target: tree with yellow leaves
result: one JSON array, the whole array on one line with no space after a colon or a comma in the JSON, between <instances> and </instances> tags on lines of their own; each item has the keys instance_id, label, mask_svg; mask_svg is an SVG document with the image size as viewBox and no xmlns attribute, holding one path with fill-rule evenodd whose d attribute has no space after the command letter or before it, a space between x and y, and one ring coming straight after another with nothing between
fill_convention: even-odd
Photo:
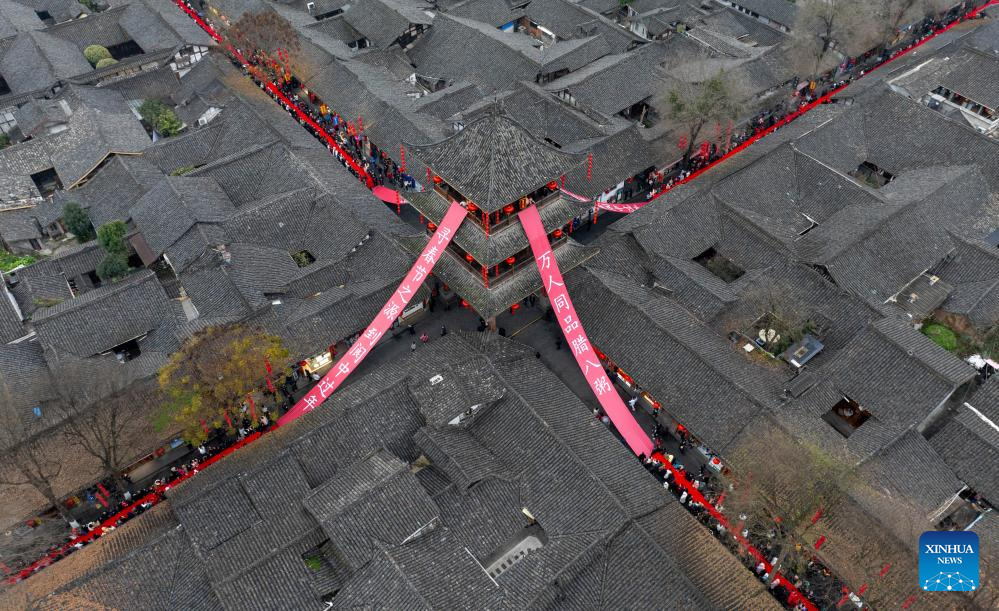
<instances>
[{"instance_id":1,"label":"tree with yellow leaves","mask_svg":"<svg viewBox=\"0 0 999 611\"><path fill-rule=\"evenodd\" d=\"M236 427L243 416L243 404L251 397L258 401L267 385L268 376L275 387L281 384L289 373L290 356L279 338L255 328L237 324L223 327L209 327L195 333L159 372L158 381L164 400L156 424L161 427L171 424L181 427L183 437L194 445L206 441L206 427ZM272 375L267 372L267 362L271 365Z\"/></svg>"}]
</instances>

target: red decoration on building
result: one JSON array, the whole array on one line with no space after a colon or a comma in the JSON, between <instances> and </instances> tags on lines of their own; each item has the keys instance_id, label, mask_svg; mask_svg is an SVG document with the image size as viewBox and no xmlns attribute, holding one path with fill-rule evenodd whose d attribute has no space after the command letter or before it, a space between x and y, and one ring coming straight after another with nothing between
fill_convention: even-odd
<instances>
[{"instance_id":1,"label":"red decoration on building","mask_svg":"<svg viewBox=\"0 0 999 611\"><path fill-rule=\"evenodd\" d=\"M560 238L563 234L563 233L561 229L558 229L554 230L553 234L555 238Z\"/></svg>"},{"instance_id":2,"label":"red decoration on building","mask_svg":"<svg viewBox=\"0 0 999 611\"><path fill-rule=\"evenodd\" d=\"M435 223L431 222L428 222L427 224L427 228L431 231L437 230L436 229L437 227Z\"/></svg>"},{"instance_id":3,"label":"red decoration on building","mask_svg":"<svg viewBox=\"0 0 999 611\"><path fill-rule=\"evenodd\" d=\"M521 305L519 302L511 305L511 313L513 313L520 309Z\"/></svg>"},{"instance_id":4,"label":"red decoration on building","mask_svg":"<svg viewBox=\"0 0 999 611\"><path fill-rule=\"evenodd\" d=\"M474 257L470 254L468 254L466 253L465 257L468 262L472 262L474 261Z\"/></svg>"},{"instance_id":5,"label":"red decoration on building","mask_svg":"<svg viewBox=\"0 0 999 611\"><path fill-rule=\"evenodd\" d=\"M587 180L592 180L593 156L591 151L588 156L587 165Z\"/></svg>"},{"instance_id":6,"label":"red decoration on building","mask_svg":"<svg viewBox=\"0 0 999 611\"><path fill-rule=\"evenodd\" d=\"M271 379L268 377L266 380L267 386L269 391L272 393L276 394L276 390Z\"/></svg>"},{"instance_id":7,"label":"red decoration on building","mask_svg":"<svg viewBox=\"0 0 999 611\"><path fill-rule=\"evenodd\" d=\"M476 212L478 209L477 205L471 202L467 202L467 210L471 212Z\"/></svg>"},{"instance_id":8,"label":"red decoration on building","mask_svg":"<svg viewBox=\"0 0 999 611\"><path fill-rule=\"evenodd\" d=\"M225 420L229 428L233 428L233 425L229 415L227 411L223 412Z\"/></svg>"},{"instance_id":9,"label":"red decoration on building","mask_svg":"<svg viewBox=\"0 0 999 611\"><path fill-rule=\"evenodd\" d=\"M436 184L441 184L443 181L441 177L436 175L434 176L433 177L433 182Z\"/></svg>"},{"instance_id":10,"label":"red decoration on building","mask_svg":"<svg viewBox=\"0 0 999 611\"><path fill-rule=\"evenodd\" d=\"M469 303L465 300L463 298L460 302L461 307L466 308L470 307L469 306Z\"/></svg>"},{"instance_id":11,"label":"red decoration on building","mask_svg":"<svg viewBox=\"0 0 999 611\"><path fill-rule=\"evenodd\" d=\"M488 271L488 267L484 265L482 267L482 275L484 283L486 288L489 288Z\"/></svg>"},{"instance_id":12,"label":"red decoration on building","mask_svg":"<svg viewBox=\"0 0 999 611\"><path fill-rule=\"evenodd\" d=\"M504 206L503 210L508 215L513 213L515 209L513 205L511 204L507 204L509 205Z\"/></svg>"},{"instance_id":13,"label":"red decoration on building","mask_svg":"<svg viewBox=\"0 0 999 611\"><path fill-rule=\"evenodd\" d=\"M357 120L358 124L358 130L363 133L363 119L360 115Z\"/></svg>"},{"instance_id":14,"label":"red decoration on building","mask_svg":"<svg viewBox=\"0 0 999 611\"><path fill-rule=\"evenodd\" d=\"M272 375L272 366L270 362L269 363L269 359L265 358L265 369L268 376Z\"/></svg>"},{"instance_id":15,"label":"red decoration on building","mask_svg":"<svg viewBox=\"0 0 999 611\"><path fill-rule=\"evenodd\" d=\"M818 550L822 547L826 540L826 538L824 535L819 537L814 546L815 549Z\"/></svg>"},{"instance_id":16,"label":"red decoration on building","mask_svg":"<svg viewBox=\"0 0 999 611\"><path fill-rule=\"evenodd\" d=\"M516 258L514 256L510 256L512 257L509 257L505 260L508 265L512 265L516 262Z\"/></svg>"},{"instance_id":17,"label":"red decoration on building","mask_svg":"<svg viewBox=\"0 0 999 611\"><path fill-rule=\"evenodd\" d=\"M556 181L552 181L547 184L548 189L553 190L553 191L558 189L558 182Z\"/></svg>"},{"instance_id":18,"label":"red decoration on building","mask_svg":"<svg viewBox=\"0 0 999 611\"><path fill-rule=\"evenodd\" d=\"M432 177L432 173L429 167L428 166L426 170L427 174L427 179L428 181L432 181L433 175Z\"/></svg>"}]
</instances>

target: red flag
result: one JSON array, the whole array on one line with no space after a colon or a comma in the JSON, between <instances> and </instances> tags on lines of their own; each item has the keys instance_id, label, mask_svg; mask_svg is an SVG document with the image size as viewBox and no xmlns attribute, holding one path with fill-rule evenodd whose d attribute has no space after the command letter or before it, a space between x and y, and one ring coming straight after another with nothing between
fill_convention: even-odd
<instances>
[{"instance_id":1,"label":"red flag","mask_svg":"<svg viewBox=\"0 0 999 611\"><path fill-rule=\"evenodd\" d=\"M820 536L818 540L816 542L814 546L816 550L821 549L826 540L826 536Z\"/></svg>"},{"instance_id":2,"label":"red flag","mask_svg":"<svg viewBox=\"0 0 999 611\"><path fill-rule=\"evenodd\" d=\"M270 378L266 379L268 389L271 393L275 393L276 395L276 390Z\"/></svg>"},{"instance_id":3,"label":"red flag","mask_svg":"<svg viewBox=\"0 0 999 611\"><path fill-rule=\"evenodd\" d=\"M104 496L109 498L111 496L110 495L106 488L100 483L98 483L97 487Z\"/></svg>"},{"instance_id":4,"label":"red flag","mask_svg":"<svg viewBox=\"0 0 999 611\"><path fill-rule=\"evenodd\" d=\"M400 145L400 168L403 173L406 173L406 168L405 153L403 145Z\"/></svg>"},{"instance_id":5,"label":"red flag","mask_svg":"<svg viewBox=\"0 0 999 611\"><path fill-rule=\"evenodd\" d=\"M268 375L269 377L272 373L272 367L269 361L269 359L265 358L265 368Z\"/></svg>"},{"instance_id":6,"label":"red flag","mask_svg":"<svg viewBox=\"0 0 999 611\"><path fill-rule=\"evenodd\" d=\"M248 403L251 415L251 419L256 420L255 404L251 394L247 394Z\"/></svg>"},{"instance_id":7,"label":"red flag","mask_svg":"<svg viewBox=\"0 0 999 611\"><path fill-rule=\"evenodd\" d=\"M818 522L818 521L821 517L823 513L823 509L819 508L812 517L811 522L813 525Z\"/></svg>"},{"instance_id":8,"label":"red flag","mask_svg":"<svg viewBox=\"0 0 999 611\"><path fill-rule=\"evenodd\" d=\"M201 419L200 421L204 431L206 435L210 435L210 431L204 419Z\"/></svg>"},{"instance_id":9,"label":"red flag","mask_svg":"<svg viewBox=\"0 0 999 611\"><path fill-rule=\"evenodd\" d=\"M229 415L227 411L224 411L224 417L227 423L227 424L230 428L234 428L231 420Z\"/></svg>"},{"instance_id":10,"label":"red flag","mask_svg":"<svg viewBox=\"0 0 999 611\"><path fill-rule=\"evenodd\" d=\"M593 158L592 152L588 154L587 169L587 180L591 180L592 176Z\"/></svg>"},{"instance_id":11,"label":"red flag","mask_svg":"<svg viewBox=\"0 0 999 611\"><path fill-rule=\"evenodd\" d=\"M358 122L358 130L363 133L363 119L360 115L357 120Z\"/></svg>"}]
</instances>

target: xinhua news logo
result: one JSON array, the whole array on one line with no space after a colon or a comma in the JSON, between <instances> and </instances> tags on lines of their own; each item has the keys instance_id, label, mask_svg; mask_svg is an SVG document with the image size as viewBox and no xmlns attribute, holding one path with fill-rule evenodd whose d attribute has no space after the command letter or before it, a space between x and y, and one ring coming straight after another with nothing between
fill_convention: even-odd
<instances>
[{"instance_id":1,"label":"xinhua news logo","mask_svg":"<svg viewBox=\"0 0 999 611\"><path fill-rule=\"evenodd\" d=\"M919 573L920 587L925 591L934 591L945 592L949 591L968 592L976 590L979 584L979 538L976 533L964 531L929 531L923 533L919 540Z\"/></svg>"}]
</instances>

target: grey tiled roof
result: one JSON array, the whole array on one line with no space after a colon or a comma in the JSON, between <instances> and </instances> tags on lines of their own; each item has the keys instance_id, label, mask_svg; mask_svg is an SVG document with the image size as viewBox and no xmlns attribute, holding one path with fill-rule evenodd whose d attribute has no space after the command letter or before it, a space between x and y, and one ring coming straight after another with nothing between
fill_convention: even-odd
<instances>
[{"instance_id":1,"label":"grey tiled roof","mask_svg":"<svg viewBox=\"0 0 999 611\"><path fill-rule=\"evenodd\" d=\"M144 335L163 326L169 328L174 319L169 312L169 302L154 273L144 269L117 283L107 285L55 306L41 309L33 316L33 323L40 341L45 348L59 354L67 353L83 357L97 355L127 341Z\"/></svg>"},{"instance_id":2,"label":"grey tiled roof","mask_svg":"<svg viewBox=\"0 0 999 611\"><path fill-rule=\"evenodd\" d=\"M0 71L12 92L19 93L34 91L42 87L46 87L58 80L65 79L90 72L93 68L74 44L42 31L30 31L18 34L11 43L0 60Z\"/></svg>"},{"instance_id":3,"label":"grey tiled roof","mask_svg":"<svg viewBox=\"0 0 999 611\"><path fill-rule=\"evenodd\" d=\"M999 468L999 417L999 378L993 377L982 386L961 406L956 409L956 413L946 425L930 438L930 443L936 451L961 479L990 501L999 497L999 484L994 476Z\"/></svg>"},{"instance_id":4,"label":"grey tiled roof","mask_svg":"<svg viewBox=\"0 0 999 611\"><path fill-rule=\"evenodd\" d=\"M356 124L358 116L363 119L365 134L382 149L396 155L402 142L424 143L439 139L449 132L434 116L417 112L415 100L407 96L404 83L385 68L353 60L345 62L334 61L307 80L306 85L338 112L343 119Z\"/></svg>"},{"instance_id":5,"label":"grey tiled roof","mask_svg":"<svg viewBox=\"0 0 999 611\"><path fill-rule=\"evenodd\" d=\"M0 0L0 38L7 38L16 35L20 32L43 29L45 25L33 10L26 6L12 0Z\"/></svg>"},{"instance_id":6,"label":"grey tiled roof","mask_svg":"<svg viewBox=\"0 0 999 611\"><path fill-rule=\"evenodd\" d=\"M861 465L858 473L861 483L853 487L852 497L872 515L881 516L885 526L904 542L914 539L913 533L931 529L936 525L930 518L939 508L950 501L964 487L952 471L923 436L911 429L890 445L881 450ZM892 518L903 512L911 513L913 523Z\"/></svg>"},{"instance_id":7,"label":"grey tiled roof","mask_svg":"<svg viewBox=\"0 0 999 611\"><path fill-rule=\"evenodd\" d=\"M413 25L431 25L432 19L425 11L431 10L429 6L422 5L418 0L356 0L344 14L343 19L376 46L384 48L389 46Z\"/></svg>"},{"instance_id":8,"label":"grey tiled roof","mask_svg":"<svg viewBox=\"0 0 999 611\"><path fill-rule=\"evenodd\" d=\"M879 450L897 439L907 430L923 423L957 386L974 377L974 370L904 322L886 317L872 324L855 338L827 365L818 371L825 380L788 405L781 413L784 419L805 431L825 447L849 453L861 458ZM819 418L845 396L853 400L871 413L871 417L845 439Z\"/></svg>"},{"instance_id":9,"label":"grey tiled roof","mask_svg":"<svg viewBox=\"0 0 999 611\"><path fill-rule=\"evenodd\" d=\"M0 447L6 448L19 442L24 438L52 424L53 418L59 416L57 412L48 408L51 404L58 403L59 397L51 374L43 355L43 349L39 342L25 341L20 343L0 346L0 411L7 424L0 435ZM42 407L43 418L39 419L33 412L34 407Z\"/></svg>"},{"instance_id":10,"label":"grey tiled roof","mask_svg":"<svg viewBox=\"0 0 999 611\"><path fill-rule=\"evenodd\" d=\"M748 422L774 404L778 395L778 381L771 371L755 365L741 355L739 347L716 335L676 303L626 277L593 269L581 269L567 276L567 285L571 282L575 294L588 296L574 302L592 343L606 354L663 405L663 409L683 424L715 451L723 453L738 437ZM633 350L637 344L645 348L640 352Z\"/></svg>"},{"instance_id":11,"label":"grey tiled roof","mask_svg":"<svg viewBox=\"0 0 999 611\"><path fill-rule=\"evenodd\" d=\"M642 38L596 12L567 0L532 0L525 9L527 16L534 22L552 31L559 39L564 40L599 35L606 40L613 52L621 53L642 42Z\"/></svg>"},{"instance_id":12,"label":"grey tiled roof","mask_svg":"<svg viewBox=\"0 0 999 611\"><path fill-rule=\"evenodd\" d=\"M670 557L681 559L676 565L711 608L726 609L756 609L772 611L782 608L766 590L766 586L757 579L709 532L683 507L677 503L668 503L659 509L639 519L638 523Z\"/></svg>"},{"instance_id":13,"label":"grey tiled roof","mask_svg":"<svg viewBox=\"0 0 999 611\"><path fill-rule=\"evenodd\" d=\"M953 122L918 102L892 92L886 88L876 88L862 95L859 103L837 118L812 131L796 143L797 148L843 172L853 172L862 161L867 161L895 175L911 170L943 165L971 165L979 168L993 192L999 189L999 164L999 142Z\"/></svg>"},{"instance_id":14,"label":"grey tiled roof","mask_svg":"<svg viewBox=\"0 0 999 611\"><path fill-rule=\"evenodd\" d=\"M482 92L472 83L462 80L436 92L423 96L417 100L416 109L421 112L445 120L464 110L482 98Z\"/></svg>"},{"instance_id":15,"label":"grey tiled roof","mask_svg":"<svg viewBox=\"0 0 999 611\"><path fill-rule=\"evenodd\" d=\"M10 209L0 211L0 237L8 244L14 244L32 239L38 239L42 237L33 207L22 207L24 208Z\"/></svg>"},{"instance_id":16,"label":"grey tiled roof","mask_svg":"<svg viewBox=\"0 0 999 611\"><path fill-rule=\"evenodd\" d=\"M513 6L506 0L464 0L446 9L446 13L452 15L489 24L495 27L500 27L517 20L525 15L525 9L521 6Z\"/></svg>"},{"instance_id":17,"label":"grey tiled roof","mask_svg":"<svg viewBox=\"0 0 999 611\"><path fill-rule=\"evenodd\" d=\"M935 272L943 281L954 287L953 291L943 305L945 311L966 315L977 329L982 330L990 328L999 321L999 253L984 244L955 239L955 250L952 257Z\"/></svg>"},{"instance_id":18,"label":"grey tiled roof","mask_svg":"<svg viewBox=\"0 0 999 611\"><path fill-rule=\"evenodd\" d=\"M411 152L464 196L486 211L493 212L559 178L585 162L586 157L562 152L536 138L515 121L496 113L467 125L458 133L440 142L427 145L410 145Z\"/></svg>"},{"instance_id":19,"label":"grey tiled roof","mask_svg":"<svg viewBox=\"0 0 999 611\"><path fill-rule=\"evenodd\" d=\"M208 177L171 176L164 178L137 201L129 213L156 256L165 252L196 224L222 222L235 212L235 207L216 181Z\"/></svg>"},{"instance_id":20,"label":"grey tiled roof","mask_svg":"<svg viewBox=\"0 0 999 611\"><path fill-rule=\"evenodd\" d=\"M436 18L433 26L428 33L421 37L408 52L419 74L452 82L466 80L475 84L486 93L500 91L521 80L534 81L541 72L541 53L533 39L522 33L504 33L487 24L442 13Z\"/></svg>"},{"instance_id":21,"label":"grey tiled roof","mask_svg":"<svg viewBox=\"0 0 999 611\"><path fill-rule=\"evenodd\" d=\"M98 227L114 220L129 221L131 208L165 176L160 170L140 156L114 156L92 176L88 182L70 192L61 194L65 202L74 201L85 207L94 226Z\"/></svg>"},{"instance_id":22,"label":"grey tiled roof","mask_svg":"<svg viewBox=\"0 0 999 611\"><path fill-rule=\"evenodd\" d=\"M790 28L794 28L798 8L795 3L787 0L731 0L736 4L755 12L760 15Z\"/></svg>"},{"instance_id":23,"label":"grey tiled roof","mask_svg":"<svg viewBox=\"0 0 999 611\"><path fill-rule=\"evenodd\" d=\"M653 43L635 50L602 57L583 68L544 84L544 88L551 92L567 91L580 104L607 116L611 116L649 98L664 86L665 78L655 67L667 52L666 47L660 43Z\"/></svg>"},{"instance_id":24,"label":"grey tiled roof","mask_svg":"<svg viewBox=\"0 0 999 611\"><path fill-rule=\"evenodd\" d=\"M343 470L327 483L313 491L304 501L305 508L319 521L339 552L351 566L358 568L367 563L377 552L378 541L395 546L404 543L422 529L434 526L439 518L439 510L409 470L408 465L385 451L381 451ZM379 520L370 520L374 513L380 514Z\"/></svg>"}]
</instances>

